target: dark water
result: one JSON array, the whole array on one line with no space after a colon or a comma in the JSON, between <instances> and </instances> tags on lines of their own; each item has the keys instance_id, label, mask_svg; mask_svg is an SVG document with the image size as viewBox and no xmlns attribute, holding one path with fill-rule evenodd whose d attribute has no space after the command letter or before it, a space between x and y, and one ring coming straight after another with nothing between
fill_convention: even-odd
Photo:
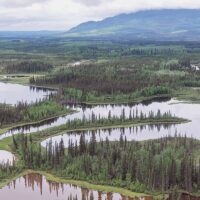
<instances>
[{"instance_id":1,"label":"dark water","mask_svg":"<svg viewBox=\"0 0 200 200\"><path fill-rule=\"evenodd\" d=\"M38 174L30 174L25 176L24 176L12 182L8 185L2 189L0 189L0 199L3 200L15 200L13 199L20 200L85 200L91 199L98 200L153 200L153 197L133 198L125 197L119 194L115 193L109 193L97 191L95 191L69 184L64 184L47 181L44 177Z\"/></svg>"},{"instance_id":2,"label":"dark water","mask_svg":"<svg viewBox=\"0 0 200 200\"><path fill-rule=\"evenodd\" d=\"M0 103L4 103L14 105L16 104L20 101L26 102L30 104L36 102L37 100L41 100L45 98L51 94L51 93L55 91L43 88L40 88L25 86L17 84L4 83L0 82Z\"/></svg>"}]
</instances>

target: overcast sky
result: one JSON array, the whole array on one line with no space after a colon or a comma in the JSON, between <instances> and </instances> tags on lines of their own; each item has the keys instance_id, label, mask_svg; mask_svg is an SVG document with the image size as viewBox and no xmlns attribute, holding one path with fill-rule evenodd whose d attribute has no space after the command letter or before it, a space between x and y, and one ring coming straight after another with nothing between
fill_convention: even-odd
<instances>
[{"instance_id":1,"label":"overcast sky","mask_svg":"<svg viewBox=\"0 0 200 200\"><path fill-rule=\"evenodd\" d=\"M171 8L200 8L200 0L0 0L0 30L67 30L72 27L82 22L93 20L100 20L107 17L122 13L128 13L146 9Z\"/></svg>"}]
</instances>

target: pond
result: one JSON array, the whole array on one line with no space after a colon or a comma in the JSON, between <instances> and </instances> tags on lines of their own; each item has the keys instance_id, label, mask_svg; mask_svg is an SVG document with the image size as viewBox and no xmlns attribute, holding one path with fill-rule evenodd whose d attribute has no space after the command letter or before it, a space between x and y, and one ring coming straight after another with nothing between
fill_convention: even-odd
<instances>
[{"instance_id":1,"label":"pond","mask_svg":"<svg viewBox=\"0 0 200 200\"><path fill-rule=\"evenodd\" d=\"M23 102L27 102L28 104L33 103L37 101L42 100L50 95L50 94L55 91L49 89L34 87L30 86L26 86L17 84L4 83L0 82L0 103L4 103L14 105L21 101Z\"/></svg>"},{"instance_id":2,"label":"pond","mask_svg":"<svg viewBox=\"0 0 200 200\"><path fill-rule=\"evenodd\" d=\"M9 184L0 190L0 196L2 200L11 200L16 199L25 200L29 199L30 200L80 200L88 199L101 200L153 200L153 198L151 197L135 198L131 198L123 196L117 193L110 193L98 191L90 190L86 188L79 187L75 185L69 184L65 184L48 181L46 179L44 176L37 174L28 174L13 181Z\"/></svg>"}]
</instances>

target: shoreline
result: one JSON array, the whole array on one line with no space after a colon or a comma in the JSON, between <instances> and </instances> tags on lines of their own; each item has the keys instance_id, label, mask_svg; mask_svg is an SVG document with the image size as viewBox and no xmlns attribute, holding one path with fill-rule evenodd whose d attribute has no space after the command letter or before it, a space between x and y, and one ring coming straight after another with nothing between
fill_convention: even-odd
<instances>
[{"instance_id":1,"label":"shoreline","mask_svg":"<svg viewBox=\"0 0 200 200\"><path fill-rule=\"evenodd\" d=\"M97 185L90 183L86 181L77 180L69 179L62 178L54 175L48 172L42 171L32 170L28 169L20 173L19 174L7 179L1 183L0 184L0 189L1 189L11 182L21 177L26 175L36 173L34 174L39 174L45 177L47 181L51 181L53 182L67 184L71 184L75 185L79 187L82 187L93 190L105 192L109 192L118 193L125 196L134 198L135 197L146 197L150 196L150 195L142 193L133 192L127 189L112 186L102 185Z\"/></svg>"},{"instance_id":2,"label":"shoreline","mask_svg":"<svg viewBox=\"0 0 200 200\"><path fill-rule=\"evenodd\" d=\"M5 126L0 129L0 136L4 134L9 131L13 131L11 130L16 129L23 127L24 126L28 126L35 125L46 122L47 121L52 120L57 118L66 116L72 114L76 113L78 111L74 110L72 110L70 111L58 114L54 116L47 118L44 119L39 121L30 122L26 122L22 123L24 122L18 124L14 124L10 126L6 127Z\"/></svg>"}]
</instances>

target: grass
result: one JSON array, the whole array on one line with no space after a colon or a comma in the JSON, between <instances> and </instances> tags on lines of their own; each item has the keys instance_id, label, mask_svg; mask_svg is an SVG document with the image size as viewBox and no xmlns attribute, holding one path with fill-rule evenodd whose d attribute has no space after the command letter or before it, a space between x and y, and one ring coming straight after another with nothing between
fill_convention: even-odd
<instances>
[{"instance_id":1,"label":"grass","mask_svg":"<svg viewBox=\"0 0 200 200\"><path fill-rule=\"evenodd\" d=\"M13 128L11 127L9 128L4 128L0 129L0 135L4 134L6 132L11 128Z\"/></svg>"},{"instance_id":2,"label":"grass","mask_svg":"<svg viewBox=\"0 0 200 200\"><path fill-rule=\"evenodd\" d=\"M29 81L30 77L35 76L41 76L43 75L35 74L3 74L1 75L0 76L0 81L6 83L18 84L25 85L29 85ZM9 76L9 78L5 78L5 76Z\"/></svg>"},{"instance_id":3,"label":"grass","mask_svg":"<svg viewBox=\"0 0 200 200\"><path fill-rule=\"evenodd\" d=\"M23 171L25 172L18 173L17 175L14 175L6 179L0 180L0 189L1 189L7 185L11 182L27 174L27 171Z\"/></svg>"},{"instance_id":4,"label":"grass","mask_svg":"<svg viewBox=\"0 0 200 200\"><path fill-rule=\"evenodd\" d=\"M130 99L127 97L123 98L123 97L119 99L113 99L112 97L110 98L109 96L98 99L98 98L93 101L91 100L83 102L86 105L101 105L112 104L110 105L119 104L134 104L141 103L145 101L150 101L155 99L158 98L164 99L165 98L172 98L172 96L170 95L158 95L154 96L144 97L143 96L132 99Z\"/></svg>"},{"instance_id":5,"label":"grass","mask_svg":"<svg viewBox=\"0 0 200 200\"><path fill-rule=\"evenodd\" d=\"M0 150L12 151L11 150L10 146L12 143L12 137L7 137L9 138L6 138L0 141Z\"/></svg>"},{"instance_id":6,"label":"grass","mask_svg":"<svg viewBox=\"0 0 200 200\"><path fill-rule=\"evenodd\" d=\"M93 190L99 191L108 192L118 193L128 197L140 197L149 196L143 193L139 193L133 192L123 188L114 187L110 186L98 185L92 184L85 181L69 180L65 179L61 177L57 177L47 172L37 171L35 172L38 173L44 176L45 176L48 181L58 182L60 183L71 184L76 185L80 187L87 188Z\"/></svg>"},{"instance_id":7,"label":"grass","mask_svg":"<svg viewBox=\"0 0 200 200\"><path fill-rule=\"evenodd\" d=\"M174 91L174 95L178 100L191 102L192 103L200 103L200 88L181 88L176 91Z\"/></svg>"}]
</instances>

